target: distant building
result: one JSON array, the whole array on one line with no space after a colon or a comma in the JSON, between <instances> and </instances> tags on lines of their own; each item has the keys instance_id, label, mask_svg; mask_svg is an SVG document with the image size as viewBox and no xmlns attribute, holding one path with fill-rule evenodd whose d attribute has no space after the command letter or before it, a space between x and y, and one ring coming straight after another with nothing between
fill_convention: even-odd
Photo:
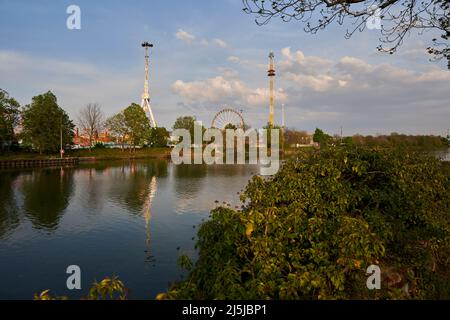
<instances>
[{"instance_id":1,"label":"distant building","mask_svg":"<svg viewBox=\"0 0 450 320\"><path fill-rule=\"evenodd\" d=\"M78 145L82 147L89 147L90 145L89 140L89 136L85 134L80 133L78 128L76 128L74 137L73 142L74 145ZM108 130L104 132L96 133L93 138L92 144L94 145L98 143L102 143L104 144L114 142L110 135L109 136Z\"/></svg>"},{"instance_id":2,"label":"distant building","mask_svg":"<svg viewBox=\"0 0 450 320\"><path fill-rule=\"evenodd\" d=\"M313 134L308 133L305 131L298 132L297 130L295 136L291 136L288 143L290 142L289 146L292 148L298 148L316 146L318 145L313 140Z\"/></svg>"}]
</instances>

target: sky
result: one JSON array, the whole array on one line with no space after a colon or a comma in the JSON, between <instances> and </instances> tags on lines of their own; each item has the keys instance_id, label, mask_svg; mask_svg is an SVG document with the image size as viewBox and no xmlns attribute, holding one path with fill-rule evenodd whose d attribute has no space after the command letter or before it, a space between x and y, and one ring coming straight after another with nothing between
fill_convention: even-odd
<instances>
[{"instance_id":1,"label":"sky","mask_svg":"<svg viewBox=\"0 0 450 320\"><path fill-rule=\"evenodd\" d=\"M302 23L276 20L259 27L254 21L255 17L244 13L241 0L175 0L167 1L145 0L100 0L96 1L80 0L0 0L0 86L23 105L29 104L32 97L50 90L58 97L58 103L75 121L81 108L89 103L99 103L107 117L135 102L140 104L144 78L144 52L140 44L146 40L154 44L150 58L150 91L152 108L158 125L170 128L178 116L193 115L208 127L216 113L225 107L242 110L245 121L255 128L267 123L269 109L267 68L269 52L274 51L277 71L275 117L277 123L281 123L281 105L285 104L285 126L311 132L318 127L332 134L339 134L342 126L344 135L361 134L388 134L392 132L411 134L443 134L450 126L450 73L442 63L430 62L425 50L432 35L411 34L396 54L390 55L377 52L379 31L367 29L345 40L346 26L334 25L313 35L304 32ZM68 5L78 5L81 10L81 30L69 30L66 25Z\"/></svg>"}]
</instances>

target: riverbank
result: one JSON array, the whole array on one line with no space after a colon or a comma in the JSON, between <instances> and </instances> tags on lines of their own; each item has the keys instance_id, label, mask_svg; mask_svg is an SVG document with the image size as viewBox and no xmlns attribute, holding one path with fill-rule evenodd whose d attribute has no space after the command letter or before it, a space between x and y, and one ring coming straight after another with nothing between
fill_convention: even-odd
<instances>
[{"instance_id":1,"label":"riverbank","mask_svg":"<svg viewBox=\"0 0 450 320\"><path fill-rule=\"evenodd\" d=\"M67 158L69 157L61 159L31 159L9 160L0 160L0 169L17 168L23 168L44 167L67 166L77 165L80 161L80 158Z\"/></svg>"},{"instance_id":2,"label":"riverbank","mask_svg":"<svg viewBox=\"0 0 450 320\"><path fill-rule=\"evenodd\" d=\"M113 149L106 149L94 149L90 150L86 149L78 150L68 150L64 156L64 159L73 158L77 158L79 163L100 161L117 160L144 159L170 159L171 155L171 148L148 148L136 149L133 153L129 150ZM33 162L41 164L37 166L42 166L42 163L49 162L60 159L59 154L42 154L31 152L8 152L10 153L0 154L0 162L4 162L33 163ZM425 152L431 152L443 160L448 161L450 160L450 149L446 148L432 151L426 150L421 150ZM294 148L285 148L282 155L282 159L288 159L295 158L300 149ZM306 148L302 148L302 150L312 150L311 146ZM413 150L420 151L419 149L411 149Z\"/></svg>"},{"instance_id":3,"label":"riverbank","mask_svg":"<svg viewBox=\"0 0 450 320\"><path fill-rule=\"evenodd\" d=\"M130 150L112 149L92 149L91 151L87 150L74 150L68 151L66 155L70 157L87 158L92 158L95 160L111 160L134 159L166 159L170 157L171 148L143 148L141 149L137 149L133 152L130 152Z\"/></svg>"},{"instance_id":4,"label":"riverbank","mask_svg":"<svg viewBox=\"0 0 450 320\"><path fill-rule=\"evenodd\" d=\"M144 148L142 149L136 149L133 153L128 150L112 149L73 150L67 151L62 160L58 154L52 154L42 155L30 152L28 153L9 153L0 155L0 167L4 167L41 166L52 165L58 162L64 164L71 159L77 159L76 163L101 161L108 160L146 159L165 159L169 158L171 149L167 148Z\"/></svg>"}]
</instances>

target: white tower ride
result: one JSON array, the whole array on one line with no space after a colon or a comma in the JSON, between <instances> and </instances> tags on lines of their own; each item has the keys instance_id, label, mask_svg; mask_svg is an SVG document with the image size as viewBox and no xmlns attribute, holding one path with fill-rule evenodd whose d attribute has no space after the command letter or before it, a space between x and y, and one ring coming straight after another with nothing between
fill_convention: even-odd
<instances>
[{"instance_id":1,"label":"white tower ride","mask_svg":"<svg viewBox=\"0 0 450 320\"><path fill-rule=\"evenodd\" d=\"M153 127L157 127L157 126L151 107L150 103L149 84L149 59L148 48L152 48L153 44L147 42L143 42L141 46L145 48L146 55L145 56L145 74L144 91L142 95L142 99L141 106L146 113L149 117L150 121L150 125Z\"/></svg>"},{"instance_id":2,"label":"white tower ride","mask_svg":"<svg viewBox=\"0 0 450 320\"><path fill-rule=\"evenodd\" d=\"M269 119L268 121L270 126L274 127L274 79L275 75L274 62L274 54L272 51L269 55L269 66L268 70L269 84Z\"/></svg>"}]
</instances>

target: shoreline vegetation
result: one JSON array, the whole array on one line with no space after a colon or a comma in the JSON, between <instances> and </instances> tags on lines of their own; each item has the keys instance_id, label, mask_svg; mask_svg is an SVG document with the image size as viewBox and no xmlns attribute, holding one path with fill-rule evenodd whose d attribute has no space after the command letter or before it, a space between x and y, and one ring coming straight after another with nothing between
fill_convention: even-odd
<instances>
[{"instance_id":1,"label":"shoreline vegetation","mask_svg":"<svg viewBox=\"0 0 450 320\"><path fill-rule=\"evenodd\" d=\"M9 168L15 168L19 169L23 167L23 162L28 162L26 168L54 166L51 164L57 160L61 160L65 163L70 159L75 160L74 165L86 163L102 161L133 160L142 160L149 159L170 160L172 149L168 147L164 148L140 148L133 151L119 149L97 148L90 149L72 150L67 151L62 160L59 154L40 154L36 152L8 152L0 155L0 169ZM299 152L308 152L320 149L317 147L310 146L299 148L285 148L280 151L281 160L290 160L296 157ZM443 153L450 152L450 147L444 146L431 148L415 147L410 146L404 147L398 146L394 149L400 149L414 152L437 153L441 152ZM377 148L386 149L390 149L393 147L379 146ZM332 149L340 150L340 147L332 147ZM246 160L248 160L248 155L246 151ZM29 163L36 160L36 164ZM444 167L449 167L447 163ZM194 150L192 150L192 155L194 154ZM13 164L17 161L17 165Z\"/></svg>"},{"instance_id":2,"label":"shoreline vegetation","mask_svg":"<svg viewBox=\"0 0 450 320\"><path fill-rule=\"evenodd\" d=\"M127 150L102 148L98 149L92 148L94 149L70 150L65 153L64 158L79 158L82 163L83 159L93 161L115 160L138 159L165 159L170 157L171 148L143 148L130 152ZM59 154L41 154L34 152L9 152L4 154L0 155L0 161L7 160L9 161L14 160L44 160L61 159Z\"/></svg>"},{"instance_id":3,"label":"shoreline vegetation","mask_svg":"<svg viewBox=\"0 0 450 320\"><path fill-rule=\"evenodd\" d=\"M197 239L198 261L192 261L183 254L178 264L188 272L187 277L172 284L166 293L161 293L155 299L228 299L232 300L255 299L448 299L450 294L450 173L448 162L440 161L432 154L397 148L327 148L300 152L296 158L288 161L275 176L265 180L255 175L241 194L242 210L219 207L212 210L209 219L200 226ZM380 290L368 290L366 286L366 269L372 265L380 266L382 286Z\"/></svg>"},{"instance_id":4,"label":"shoreline vegetation","mask_svg":"<svg viewBox=\"0 0 450 320\"><path fill-rule=\"evenodd\" d=\"M280 153L283 158L291 158L289 157L296 154L301 150L312 150L320 148L361 147L391 149L400 149L412 151L435 152L450 150L450 142L447 138L436 136L419 135L415 136L393 133L389 135L371 136L354 135L354 136L343 137L331 136L319 129L314 133L313 140L316 145L303 145L297 148L296 143L299 142L306 133L302 131L297 131L287 128L284 134L284 138L280 140ZM171 148L166 146L150 147L126 148L107 148L101 143L90 148L78 149L66 149L63 157L92 158L99 160L139 159L150 158L162 159L170 157ZM60 158L59 152L53 152L41 153L36 150L30 150L26 148L16 146L15 148L0 149L0 161L5 160L27 160L32 159L38 160L55 159ZM248 152L248 145L246 148L246 155Z\"/></svg>"}]
</instances>

